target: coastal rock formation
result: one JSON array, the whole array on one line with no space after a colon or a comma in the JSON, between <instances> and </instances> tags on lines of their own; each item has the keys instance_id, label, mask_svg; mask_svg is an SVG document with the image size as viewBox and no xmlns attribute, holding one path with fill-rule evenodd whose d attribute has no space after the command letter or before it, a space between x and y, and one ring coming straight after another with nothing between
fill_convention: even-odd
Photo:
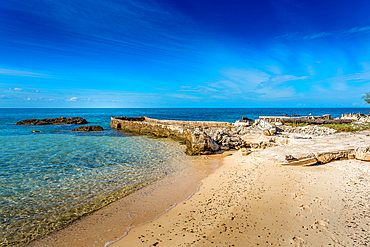
<instances>
[{"instance_id":1,"label":"coastal rock formation","mask_svg":"<svg viewBox=\"0 0 370 247\"><path fill-rule=\"evenodd\" d=\"M368 147L360 147L356 148L355 153L355 158L358 160L366 161L370 161L370 146Z\"/></svg>"},{"instance_id":2,"label":"coastal rock formation","mask_svg":"<svg viewBox=\"0 0 370 247\"><path fill-rule=\"evenodd\" d=\"M68 118L62 117L58 118L46 119L35 119L23 120L16 123L14 124L17 125L52 125L71 124L87 124L88 122L84 119L80 117L70 117Z\"/></svg>"},{"instance_id":3,"label":"coastal rock formation","mask_svg":"<svg viewBox=\"0 0 370 247\"><path fill-rule=\"evenodd\" d=\"M306 156L301 157L297 158L290 155L286 155L285 161L280 163L282 165L306 166L308 166L319 164L325 164L333 160L350 159L355 159L365 161L370 161L370 146L368 147L359 147L355 149L351 148L343 150L336 150L324 152L313 153Z\"/></svg>"},{"instance_id":4,"label":"coastal rock formation","mask_svg":"<svg viewBox=\"0 0 370 247\"><path fill-rule=\"evenodd\" d=\"M306 126L302 127L295 127L283 125L282 125L278 128L287 133L297 133L306 135L321 136L326 135L330 135L334 134L338 132L337 130L326 127L319 126L315 125Z\"/></svg>"},{"instance_id":5,"label":"coastal rock formation","mask_svg":"<svg viewBox=\"0 0 370 247\"><path fill-rule=\"evenodd\" d=\"M280 145L287 145L292 138L299 139L311 139L319 136L328 135L332 135L338 131L325 127L318 126L294 127L286 126L279 123L272 123L259 118L252 126L242 126L238 124L223 122L191 121L163 120L152 119L145 117L143 122L141 117L136 121L130 121L125 119L112 117L110 127L130 132L143 133L147 133L158 136L185 140L187 147L186 153L190 155L205 154L210 154L225 150L234 149L238 150L244 148L251 149L263 149ZM340 153L324 154L304 158L311 158L301 162L298 158L291 161L298 164L304 163L307 165L329 162L331 160L349 157L349 154L344 154ZM304 134L301 136L294 135L296 134Z\"/></svg>"},{"instance_id":6,"label":"coastal rock formation","mask_svg":"<svg viewBox=\"0 0 370 247\"><path fill-rule=\"evenodd\" d=\"M82 126L75 129L70 130L72 131L103 131L104 129L100 126Z\"/></svg>"},{"instance_id":7,"label":"coastal rock formation","mask_svg":"<svg viewBox=\"0 0 370 247\"><path fill-rule=\"evenodd\" d=\"M263 132L263 134L267 136L271 136L275 134L276 132L276 126L270 123L269 122L262 119L260 119L257 123L258 128L260 128Z\"/></svg>"},{"instance_id":8,"label":"coastal rock formation","mask_svg":"<svg viewBox=\"0 0 370 247\"><path fill-rule=\"evenodd\" d=\"M140 117L138 121L130 121L126 119L112 117L111 122L111 128L121 129L130 132L145 133L149 133L156 136L167 137L171 137L177 139L181 139L185 141L187 145L186 153L190 155L205 154L211 154L221 150L222 151L231 149L252 148L256 149L258 148L263 149L268 147L277 146L274 142L274 138L263 140L253 140L251 141L243 137L253 135L259 136L263 134L263 130L255 126L241 126L226 122L189 121L163 120L151 119L146 117L144 122ZM268 123L268 127L269 135L273 135L276 130L275 126Z\"/></svg>"},{"instance_id":9,"label":"coastal rock formation","mask_svg":"<svg viewBox=\"0 0 370 247\"><path fill-rule=\"evenodd\" d=\"M361 123L359 124L366 123L370 123L370 115L366 115L361 113L354 114L356 113L344 113L346 114L342 114L341 119L345 119L346 120L348 119L356 121L356 123Z\"/></svg>"}]
</instances>

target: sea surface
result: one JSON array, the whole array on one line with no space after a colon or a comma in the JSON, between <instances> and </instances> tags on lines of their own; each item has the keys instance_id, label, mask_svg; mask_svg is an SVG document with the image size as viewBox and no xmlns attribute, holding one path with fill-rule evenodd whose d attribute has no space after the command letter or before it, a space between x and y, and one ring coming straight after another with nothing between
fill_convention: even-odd
<instances>
[{"instance_id":1,"label":"sea surface","mask_svg":"<svg viewBox=\"0 0 370 247\"><path fill-rule=\"evenodd\" d=\"M210 121L225 121L234 122L243 116L255 119L260 116L299 115L304 116L330 114L334 117L338 117L343 113L360 112L369 115L370 108L254 108L232 109L227 108L213 109L209 108L161 109L94 109L90 108L78 109L0 109L0 246L26 243L38 237L62 228L80 217L105 206L144 186L186 170L196 158L185 155L185 146L179 142L168 139L128 134L110 128L110 116L125 116L130 117L147 116L151 118L164 119ZM101 132L70 132L77 125L16 126L16 122L27 119L38 119L62 117L83 117L92 125L101 125L105 130ZM32 133L33 129L44 133Z\"/></svg>"}]
</instances>

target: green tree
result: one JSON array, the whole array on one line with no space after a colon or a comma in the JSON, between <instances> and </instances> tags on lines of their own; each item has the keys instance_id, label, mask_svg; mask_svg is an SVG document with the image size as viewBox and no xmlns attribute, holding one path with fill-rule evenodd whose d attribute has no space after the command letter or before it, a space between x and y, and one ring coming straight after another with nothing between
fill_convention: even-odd
<instances>
[{"instance_id":1,"label":"green tree","mask_svg":"<svg viewBox=\"0 0 370 247\"><path fill-rule=\"evenodd\" d=\"M365 93L365 95L363 95L362 99L364 99L367 104L370 104L370 91L369 93Z\"/></svg>"}]
</instances>

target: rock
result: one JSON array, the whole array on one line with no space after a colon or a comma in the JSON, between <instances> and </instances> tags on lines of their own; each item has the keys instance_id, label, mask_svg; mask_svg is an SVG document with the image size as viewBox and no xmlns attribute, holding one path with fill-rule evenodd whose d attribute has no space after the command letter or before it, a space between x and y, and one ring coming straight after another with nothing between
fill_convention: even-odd
<instances>
[{"instance_id":1,"label":"rock","mask_svg":"<svg viewBox=\"0 0 370 247\"><path fill-rule=\"evenodd\" d=\"M207 141L208 147L206 148L213 150L211 151L215 152L219 150L219 145L212 140L212 138L208 137Z\"/></svg>"},{"instance_id":2,"label":"rock","mask_svg":"<svg viewBox=\"0 0 370 247\"><path fill-rule=\"evenodd\" d=\"M309 166L317 164L317 159L313 157L307 157L300 159L296 159L286 162L281 163L281 165L287 165L304 166Z\"/></svg>"},{"instance_id":3,"label":"rock","mask_svg":"<svg viewBox=\"0 0 370 247\"><path fill-rule=\"evenodd\" d=\"M221 148L220 149L224 151L229 150L231 149L227 146L221 146Z\"/></svg>"},{"instance_id":4,"label":"rock","mask_svg":"<svg viewBox=\"0 0 370 247\"><path fill-rule=\"evenodd\" d=\"M266 121L261 119L258 123L258 128L262 130L264 135L269 136L271 136L275 134L276 132L276 126L275 126L270 123Z\"/></svg>"},{"instance_id":5,"label":"rock","mask_svg":"<svg viewBox=\"0 0 370 247\"><path fill-rule=\"evenodd\" d=\"M33 131L35 130L31 131L33 133L41 133L41 131Z\"/></svg>"},{"instance_id":6,"label":"rock","mask_svg":"<svg viewBox=\"0 0 370 247\"><path fill-rule=\"evenodd\" d=\"M353 149L349 149L347 150L342 150L326 152L316 154L316 158L318 162L324 164L329 162L332 160L344 159L348 159L353 151Z\"/></svg>"},{"instance_id":7,"label":"rock","mask_svg":"<svg viewBox=\"0 0 370 247\"><path fill-rule=\"evenodd\" d=\"M294 160L295 158L291 155L286 155L285 158L285 160L290 161L290 160Z\"/></svg>"},{"instance_id":8,"label":"rock","mask_svg":"<svg viewBox=\"0 0 370 247\"><path fill-rule=\"evenodd\" d=\"M16 123L14 124L17 125L49 125L53 124L57 125L64 124L87 124L88 122L84 119L80 117L69 117L71 118L59 117L61 118L43 119L37 119L23 120Z\"/></svg>"},{"instance_id":9,"label":"rock","mask_svg":"<svg viewBox=\"0 0 370 247\"><path fill-rule=\"evenodd\" d=\"M356 148L355 153L355 158L358 160L366 161L370 161L370 146L368 147L360 147Z\"/></svg>"},{"instance_id":10,"label":"rock","mask_svg":"<svg viewBox=\"0 0 370 247\"><path fill-rule=\"evenodd\" d=\"M75 129L71 130L72 131L103 131L104 129L100 126L83 126L79 127Z\"/></svg>"},{"instance_id":11,"label":"rock","mask_svg":"<svg viewBox=\"0 0 370 247\"><path fill-rule=\"evenodd\" d=\"M240 148L241 156L245 156L249 155L252 151L250 149L242 148L241 150Z\"/></svg>"}]
</instances>

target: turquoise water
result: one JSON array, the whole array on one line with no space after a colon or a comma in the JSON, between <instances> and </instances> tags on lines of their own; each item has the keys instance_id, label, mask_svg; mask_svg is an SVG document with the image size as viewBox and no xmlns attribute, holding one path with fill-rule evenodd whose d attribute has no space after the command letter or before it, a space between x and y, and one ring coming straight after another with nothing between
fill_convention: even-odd
<instances>
[{"instance_id":1,"label":"turquoise water","mask_svg":"<svg viewBox=\"0 0 370 247\"><path fill-rule=\"evenodd\" d=\"M257 118L261 115L280 115L284 114L313 115L332 114L333 118L345 112L367 112L370 108L334 109L307 109L287 108L283 109L0 109L0 245L25 243L37 237L62 228L74 220L90 212L98 209L122 197L143 186L185 169L192 159L184 153L185 147L178 142L167 139L151 138L147 136L130 135L109 128L110 116L147 116L153 118L166 119L221 121L234 121L242 117ZM14 123L25 119L62 117L83 117L92 125L100 125L106 130L102 132L78 133L68 131L78 126L70 125L27 126L15 126ZM39 134L31 133L32 129L46 133Z\"/></svg>"}]
</instances>

